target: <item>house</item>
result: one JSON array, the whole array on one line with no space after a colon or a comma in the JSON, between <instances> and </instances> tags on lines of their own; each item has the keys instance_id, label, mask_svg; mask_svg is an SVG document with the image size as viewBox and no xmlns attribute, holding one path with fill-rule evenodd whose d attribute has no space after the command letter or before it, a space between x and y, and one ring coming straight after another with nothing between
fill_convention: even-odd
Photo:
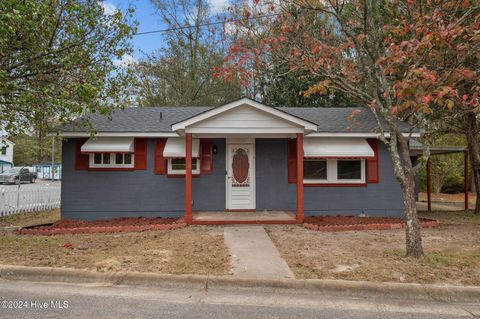
<instances>
[{"instance_id":1,"label":"house","mask_svg":"<svg viewBox=\"0 0 480 319\"><path fill-rule=\"evenodd\" d=\"M53 176L54 180L61 180L61 176L62 164L58 162L56 162L52 164L52 162L40 162L42 163L37 163L32 165L34 171L37 172L38 178L51 180L52 178L52 170L53 172Z\"/></svg>"},{"instance_id":2,"label":"house","mask_svg":"<svg viewBox=\"0 0 480 319\"><path fill-rule=\"evenodd\" d=\"M10 168L13 167L13 149L15 144L6 138L4 137L0 137L0 173L1 173Z\"/></svg>"},{"instance_id":3,"label":"house","mask_svg":"<svg viewBox=\"0 0 480 319\"><path fill-rule=\"evenodd\" d=\"M64 140L62 150L62 191L61 218L94 220L124 216L165 217L184 216L188 223L201 223L201 212L264 212L285 211L293 213L292 223L302 221L305 215L358 215L363 212L369 215L403 216L403 204L401 190L393 174L391 158L385 145L377 139L376 122L371 112L360 107L334 108L305 108L271 107L246 98L217 107L165 107L129 108L114 111L110 117L96 114L87 116L95 134L94 138L81 118L60 129ZM355 120L351 120L351 113L358 110Z\"/></svg>"}]
</instances>

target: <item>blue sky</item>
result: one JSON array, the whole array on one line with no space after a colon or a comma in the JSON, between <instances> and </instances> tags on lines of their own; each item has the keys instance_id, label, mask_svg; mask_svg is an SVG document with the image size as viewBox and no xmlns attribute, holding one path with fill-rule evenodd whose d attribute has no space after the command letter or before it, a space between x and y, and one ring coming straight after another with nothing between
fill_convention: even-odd
<instances>
[{"instance_id":1,"label":"blue sky","mask_svg":"<svg viewBox=\"0 0 480 319\"><path fill-rule=\"evenodd\" d=\"M165 27L159 16L155 14L155 9L149 0L110 0L103 2L106 14L110 10L119 9L123 11L130 6L135 7L134 19L139 22L138 28L138 32L151 31L151 30L164 29ZM135 51L133 55L135 59L139 59L142 55L142 52L149 53L161 47L163 39L161 33L153 34L134 36L133 43L132 43Z\"/></svg>"},{"instance_id":2,"label":"blue sky","mask_svg":"<svg viewBox=\"0 0 480 319\"><path fill-rule=\"evenodd\" d=\"M165 29L166 25L162 22L160 17L155 14L155 9L149 0L106 0L100 3L103 5L106 14L117 9L124 11L126 9L130 6L135 7L134 19L139 22L138 28L138 32L153 31L151 30ZM162 47L163 39L162 33L153 33L155 34L140 35L134 36L133 42L132 42L134 49L133 57L123 57L129 63L139 59L143 56L143 53L149 53ZM218 13L219 11L223 11L228 4L228 0L207 0L213 13Z\"/></svg>"}]
</instances>

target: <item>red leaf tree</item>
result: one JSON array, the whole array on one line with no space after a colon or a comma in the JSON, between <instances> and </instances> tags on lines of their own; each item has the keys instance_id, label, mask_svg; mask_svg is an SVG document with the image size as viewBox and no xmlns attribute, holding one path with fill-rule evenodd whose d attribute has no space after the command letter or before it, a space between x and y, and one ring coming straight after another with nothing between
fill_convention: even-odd
<instances>
[{"instance_id":1,"label":"red leaf tree","mask_svg":"<svg viewBox=\"0 0 480 319\"><path fill-rule=\"evenodd\" d=\"M217 73L228 78L237 77L247 84L248 80L279 61L290 64L290 71L305 70L323 79L302 94L326 93L332 90L339 90L369 106L377 121L379 137L388 148L393 164L394 174L402 189L405 211L407 256L418 257L423 254L419 223L416 207L415 176L421 164L413 165L410 157L409 142L413 131L419 132L423 138L436 126L432 124L439 115L451 117L479 113L479 82L477 73L479 52L479 7L475 1L432 0L424 1L374 0L300 0L275 6L264 1L242 9L249 15L237 29L243 33L231 48L227 59L231 64ZM428 144L423 157L429 157ZM407 133L404 122L409 123ZM270 17L272 12L276 13L275 18Z\"/></svg>"}]
</instances>

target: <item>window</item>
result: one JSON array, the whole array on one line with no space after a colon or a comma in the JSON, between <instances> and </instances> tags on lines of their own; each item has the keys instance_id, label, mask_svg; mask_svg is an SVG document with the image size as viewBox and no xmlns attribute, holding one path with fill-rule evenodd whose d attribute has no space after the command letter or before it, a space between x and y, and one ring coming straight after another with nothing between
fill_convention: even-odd
<instances>
[{"instance_id":1,"label":"window","mask_svg":"<svg viewBox=\"0 0 480 319\"><path fill-rule=\"evenodd\" d=\"M319 180L326 181L327 179L327 160L305 159L304 162L304 179L313 180Z\"/></svg>"},{"instance_id":2,"label":"window","mask_svg":"<svg viewBox=\"0 0 480 319\"><path fill-rule=\"evenodd\" d=\"M93 168L134 168L134 158L133 160L134 155L130 153L95 153L90 155L90 167Z\"/></svg>"},{"instance_id":3,"label":"window","mask_svg":"<svg viewBox=\"0 0 480 319\"><path fill-rule=\"evenodd\" d=\"M169 158L168 161L168 174L185 174L186 164L185 158ZM199 166L200 168L199 159L195 158L192 158L192 173L194 174L198 174L200 173Z\"/></svg>"},{"instance_id":4,"label":"window","mask_svg":"<svg viewBox=\"0 0 480 319\"><path fill-rule=\"evenodd\" d=\"M7 146L3 146L1 149L1 155L6 155L7 153Z\"/></svg>"},{"instance_id":5,"label":"window","mask_svg":"<svg viewBox=\"0 0 480 319\"><path fill-rule=\"evenodd\" d=\"M304 158L304 184L311 184L323 183L328 184L340 184L365 183L365 159L338 159L334 158L324 159L314 159Z\"/></svg>"},{"instance_id":6,"label":"window","mask_svg":"<svg viewBox=\"0 0 480 319\"><path fill-rule=\"evenodd\" d=\"M337 179L340 180L360 180L362 177L361 171L362 173L361 164L361 160L338 160L337 163Z\"/></svg>"}]
</instances>

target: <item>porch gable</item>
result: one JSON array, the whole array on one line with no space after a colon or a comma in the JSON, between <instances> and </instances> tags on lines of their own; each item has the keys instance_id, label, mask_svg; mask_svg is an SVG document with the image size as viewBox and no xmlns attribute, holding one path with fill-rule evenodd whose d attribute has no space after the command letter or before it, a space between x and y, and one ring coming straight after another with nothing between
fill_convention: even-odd
<instances>
[{"instance_id":1,"label":"porch gable","mask_svg":"<svg viewBox=\"0 0 480 319\"><path fill-rule=\"evenodd\" d=\"M245 98L210 110L178 123L172 125L172 129L178 133L209 134L284 134L309 133L317 130L317 125L284 112L249 99Z\"/></svg>"}]
</instances>

